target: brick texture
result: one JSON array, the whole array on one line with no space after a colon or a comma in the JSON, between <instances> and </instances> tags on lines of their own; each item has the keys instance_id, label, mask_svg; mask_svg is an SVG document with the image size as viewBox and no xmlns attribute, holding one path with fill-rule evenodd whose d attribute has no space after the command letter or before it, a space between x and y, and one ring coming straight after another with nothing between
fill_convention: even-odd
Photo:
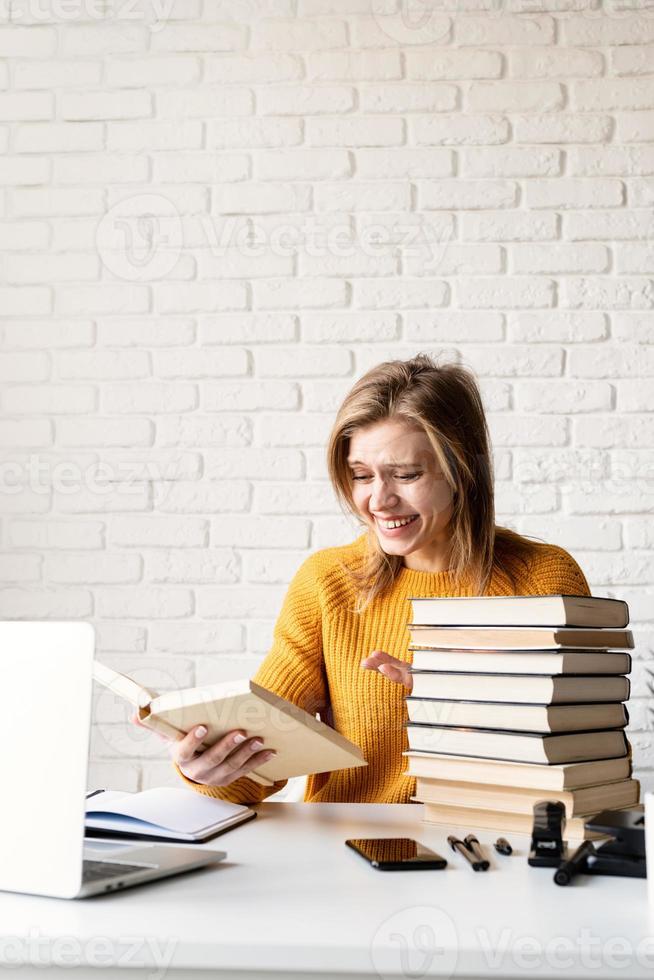
<instances>
[{"instance_id":1,"label":"brick texture","mask_svg":"<svg viewBox=\"0 0 654 980\"><path fill-rule=\"evenodd\" d=\"M87 618L96 625L100 655L151 683L196 683L250 673L266 650L285 587L306 553L353 539L357 527L342 516L327 481L323 450L338 403L360 372L386 358L446 351L478 373L495 447L500 521L569 549L584 567L594 593L628 599L637 642L632 734L637 774L654 789L648 668L654 671L654 532L654 355L654 20L637 6L604 12L591 2L532 5L424 5L423 16L403 19L366 2L270 2L253 18L239 0L225 0L212 18L210 4L175 5L171 19L152 24L138 5L131 22L50 12L0 26L0 413L0 483L0 618ZM119 739L118 716L97 721L91 777L130 790L174 778L159 748Z\"/></svg>"}]
</instances>

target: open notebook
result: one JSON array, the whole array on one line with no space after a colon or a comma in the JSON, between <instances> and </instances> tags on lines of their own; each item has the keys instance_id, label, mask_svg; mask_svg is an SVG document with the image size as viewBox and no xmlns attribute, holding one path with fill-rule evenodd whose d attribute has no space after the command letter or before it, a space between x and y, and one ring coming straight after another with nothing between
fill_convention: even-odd
<instances>
[{"instance_id":1,"label":"open notebook","mask_svg":"<svg viewBox=\"0 0 654 980\"><path fill-rule=\"evenodd\" d=\"M255 817L257 813L246 806L206 797L183 788L163 787L150 789L139 793L101 790L88 796L86 802L85 834L89 837L123 837L194 843L201 843Z\"/></svg>"}]
</instances>

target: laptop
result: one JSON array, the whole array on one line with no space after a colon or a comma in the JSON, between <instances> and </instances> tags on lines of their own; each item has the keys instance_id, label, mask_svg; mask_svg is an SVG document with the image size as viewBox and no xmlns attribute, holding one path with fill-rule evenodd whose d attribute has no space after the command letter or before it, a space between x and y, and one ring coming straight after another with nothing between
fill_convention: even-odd
<instances>
[{"instance_id":1,"label":"laptop","mask_svg":"<svg viewBox=\"0 0 654 980\"><path fill-rule=\"evenodd\" d=\"M86 785L92 704L92 671L95 633L91 624L76 622L0 622L0 772L2 780L2 801L0 805L0 890L71 899L102 894L214 864L226 858L226 852L188 846L126 844L117 841L114 849L89 851L84 839Z\"/></svg>"}]
</instances>

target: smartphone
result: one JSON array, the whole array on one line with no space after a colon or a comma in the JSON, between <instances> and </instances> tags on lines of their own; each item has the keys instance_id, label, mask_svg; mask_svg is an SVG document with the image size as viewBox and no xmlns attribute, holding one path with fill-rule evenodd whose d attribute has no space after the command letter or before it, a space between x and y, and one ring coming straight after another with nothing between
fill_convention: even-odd
<instances>
[{"instance_id":1,"label":"smartphone","mask_svg":"<svg viewBox=\"0 0 654 980\"><path fill-rule=\"evenodd\" d=\"M442 869L447 866L447 861L440 855L414 840L407 838L373 838L371 839L349 839L344 842L359 854L375 868L379 870L405 870Z\"/></svg>"}]
</instances>

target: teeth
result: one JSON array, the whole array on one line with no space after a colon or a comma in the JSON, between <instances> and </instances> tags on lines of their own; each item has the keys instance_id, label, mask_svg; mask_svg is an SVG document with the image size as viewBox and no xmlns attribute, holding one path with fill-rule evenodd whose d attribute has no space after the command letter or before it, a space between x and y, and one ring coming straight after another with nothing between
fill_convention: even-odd
<instances>
[{"instance_id":1,"label":"teeth","mask_svg":"<svg viewBox=\"0 0 654 980\"><path fill-rule=\"evenodd\" d=\"M398 520L385 522L381 522L383 526L387 529L392 529L397 527L404 526L409 523L415 520L415 516L404 519Z\"/></svg>"}]
</instances>

